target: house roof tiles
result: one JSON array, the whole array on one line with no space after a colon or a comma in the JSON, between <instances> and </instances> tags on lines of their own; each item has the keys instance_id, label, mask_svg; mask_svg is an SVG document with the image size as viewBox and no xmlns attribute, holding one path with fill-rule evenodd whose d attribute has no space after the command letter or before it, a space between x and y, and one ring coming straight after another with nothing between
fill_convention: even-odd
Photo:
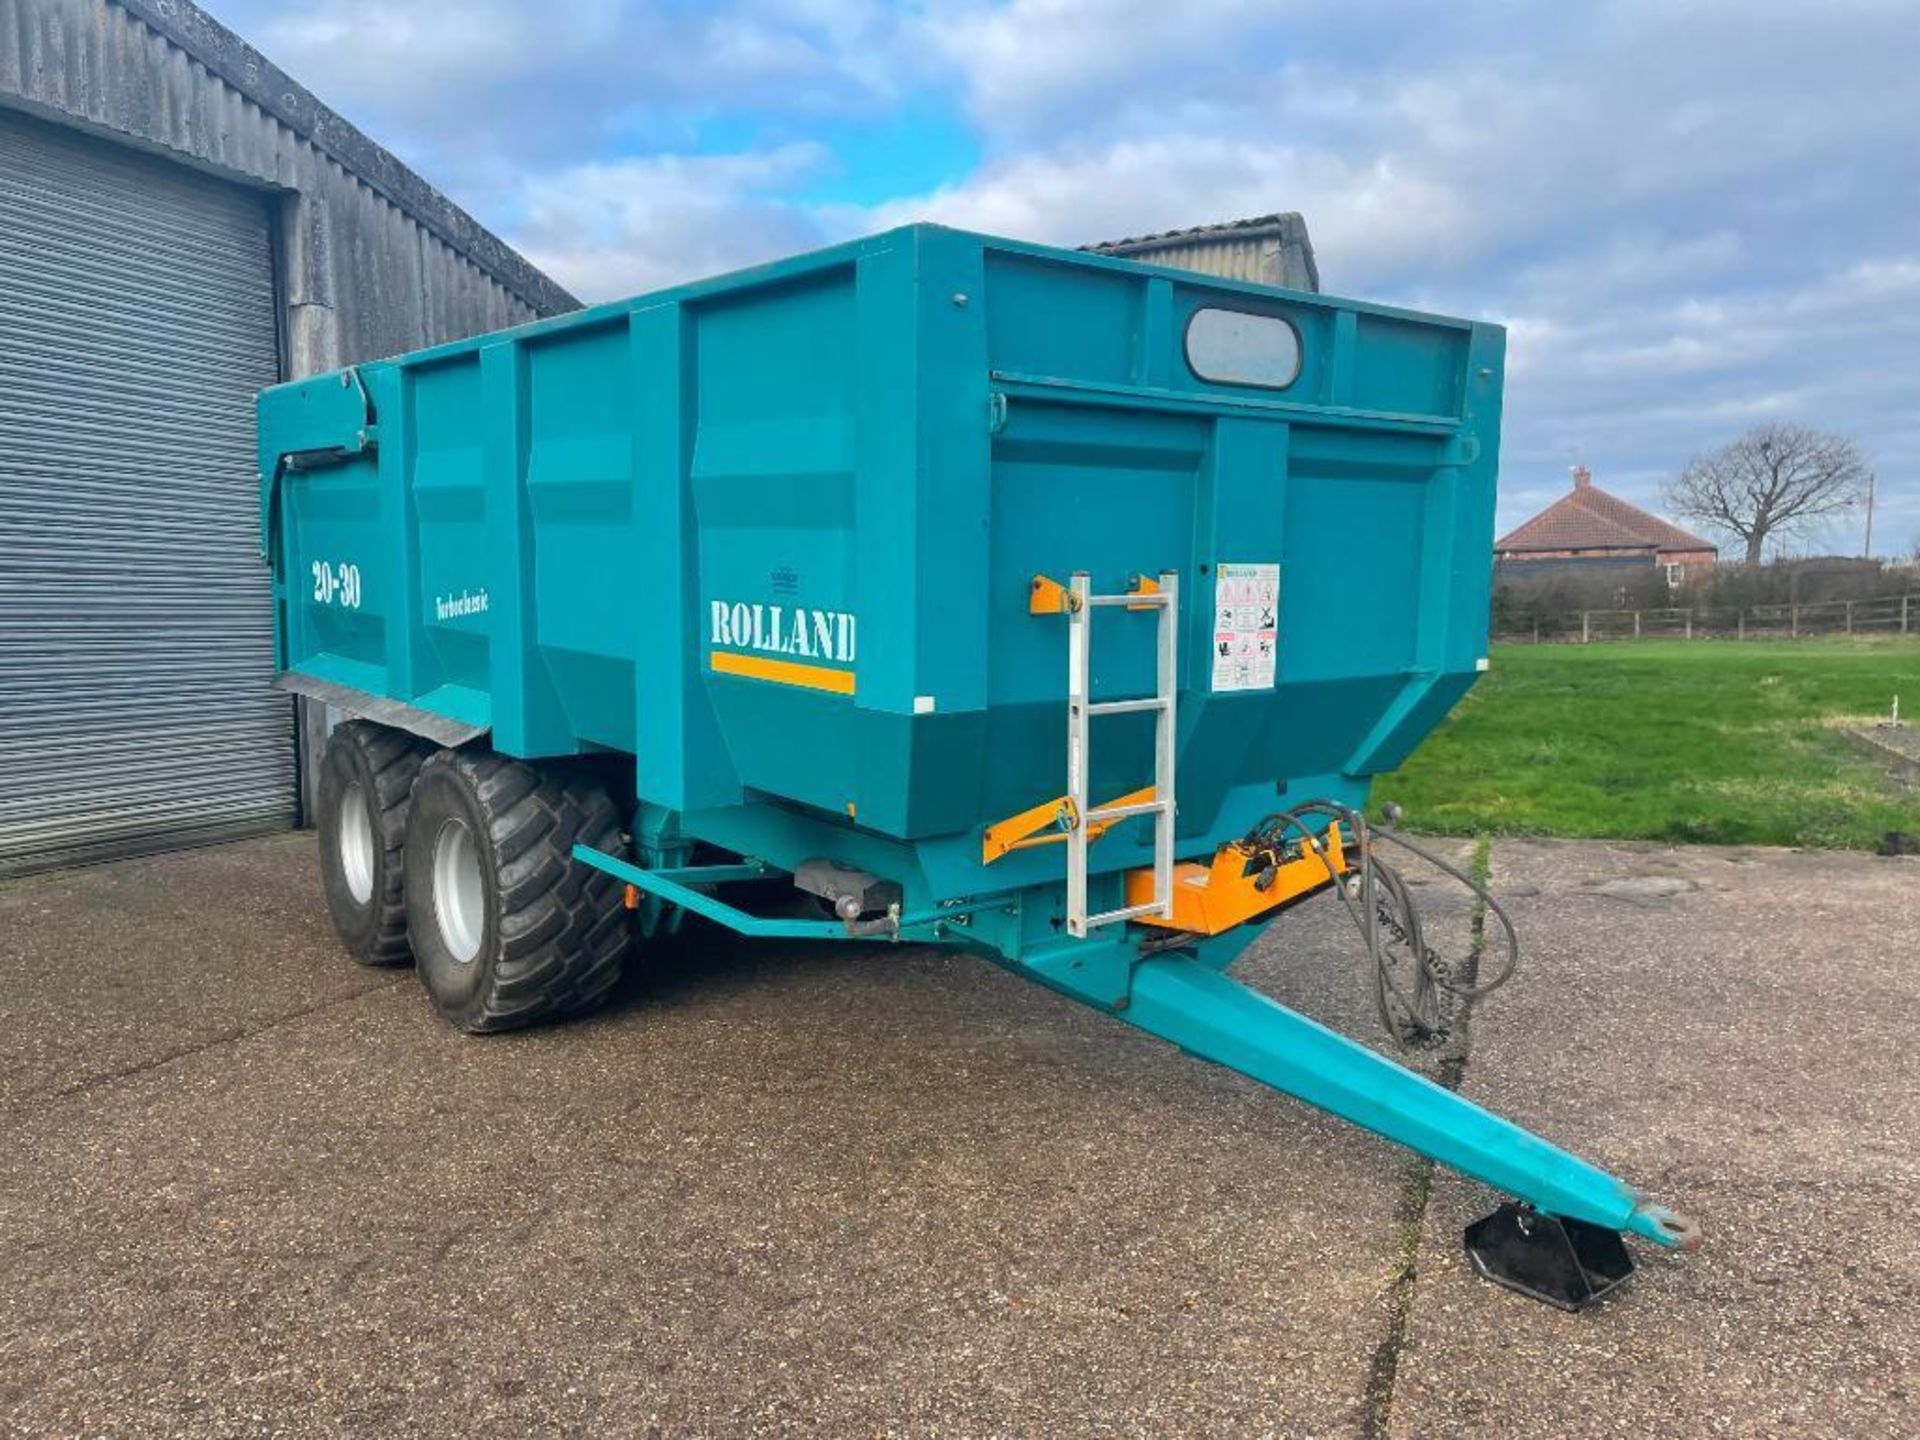
<instances>
[{"instance_id":1,"label":"house roof tiles","mask_svg":"<svg viewBox=\"0 0 1920 1440\"><path fill-rule=\"evenodd\" d=\"M1498 540L1494 549L1501 554L1594 550L1649 549L1659 552L1713 552L1717 548L1709 541L1692 534L1586 482L1578 482L1572 491Z\"/></svg>"}]
</instances>

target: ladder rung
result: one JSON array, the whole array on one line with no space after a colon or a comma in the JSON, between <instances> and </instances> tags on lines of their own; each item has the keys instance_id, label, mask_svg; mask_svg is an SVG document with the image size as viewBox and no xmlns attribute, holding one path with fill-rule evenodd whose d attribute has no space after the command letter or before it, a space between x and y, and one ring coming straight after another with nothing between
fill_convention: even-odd
<instances>
[{"instance_id":1,"label":"ladder rung","mask_svg":"<svg viewBox=\"0 0 1920 1440\"><path fill-rule=\"evenodd\" d=\"M1085 822L1090 825L1148 814L1157 814L1166 808L1166 801L1157 799L1153 801L1091 809L1085 816Z\"/></svg>"},{"instance_id":2,"label":"ladder rung","mask_svg":"<svg viewBox=\"0 0 1920 1440\"><path fill-rule=\"evenodd\" d=\"M1126 606L1136 608L1160 608L1168 604L1168 597L1162 590L1087 596L1087 604L1091 606Z\"/></svg>"},{"instance_id":3,"label":"ladder rung","mask_svg":"<svg viewBox=\"0 0 1920 1440\"><path fill-rule=\"evenodd\" d=\"M1094 702L1087 705L1087 713L1091 715L1130 713L1165 709L1172 703L1170 699L1161 697L1143 697L1139 698L1100 702Z\"/></svg>"},{"instance_id":4,"label":"ladder rung","mask_svg":"<svg viewBox=\"0 0 1920 1440\"><path fill-rule=\"evenodd\" d=\"M1162 914L1167 907L1160 901L1152 901L1145 903L1088 916L1085 926L1089 929L1150 914Z\"/></svg>"}]
</instances>

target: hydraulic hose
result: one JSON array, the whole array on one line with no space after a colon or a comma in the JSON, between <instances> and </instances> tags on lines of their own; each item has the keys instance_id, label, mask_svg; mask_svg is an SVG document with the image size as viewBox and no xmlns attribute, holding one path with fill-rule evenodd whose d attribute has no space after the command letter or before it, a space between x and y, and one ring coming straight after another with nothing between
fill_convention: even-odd
<instances>
[{"instance_id":1,"label":"hydraulic hose","mask_svg":"<svg viewBox=\"0 0 1920 1440\"><path fill-rule=\"evenodd\" d=\"M1518 965L1520 949L1515 926L1499 902L1472 875L1390 828L1375 828L1355 809L1334 801L1316 800L1270 814L1251 830L1242 845L1279 863L1290 832L1298 831L1301 849L1320 858L1363 942L1374 973L1376 1006L1383 1026L1402 1049L1439 1040L1447 1034L1447 1007L1470 1007L1510 979ZM1379 856L1377 842L1383 840L1407 850L1467 888L1500 924L1505 956L1490 976L1482 978L1484 924L1468 957L1456 967L1442 958L1426 941L1419 913L1403 875ZM1344 877L1335 867L1324 839L1308 822L1315 817L1340 826L1354 861ZM1396 945L1406 952L1412 961L1411 993L1395 978L1392 951ZM1407 1017L1403 1024L1393 1013L1396 1002Z\"/></svg>"}]
</instances>

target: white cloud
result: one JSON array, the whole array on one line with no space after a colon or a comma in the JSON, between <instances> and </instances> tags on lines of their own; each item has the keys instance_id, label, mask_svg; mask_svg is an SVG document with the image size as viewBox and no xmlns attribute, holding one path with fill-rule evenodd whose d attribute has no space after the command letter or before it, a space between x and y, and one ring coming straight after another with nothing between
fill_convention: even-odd
<instances>
[{"instance_id":1,"label":"white cloud","mask_svg":"<svg viewBox=\"0 0 1920 1440\"><path fill-rule=\"evenodd\" d=\"M1462 245L1475 228L1474 218L1451 193L1385 155L1355 164L1340 156L1254 140L1186 135L1123 141L1102 149L1069 147L990 164L962 182L876 207L861 217L872 229L922 219L1067 246L1298 207L1303 194L1319 197L1309 219L1317 246L1350 273L1401 268L1430 253Z\"/></svg>"},{"instance_id":2,"label":"white cloud","mask_svg":"<svg viewBox=\"0 0 1920 1440\"><path fill-rule=\"evenodd\" d=\"M709 121L753 116L791 127L810 117L878 112L918 79L920 51L904 42L906 19L882 0L738 0L724 5L578 0L338 0L323 9L252 0L229 0L221 15L326 101L497 226L512 216L519 184L616 153L689 150Z\"/></svg>"},{"instance_id":3,"label":"white cloud","mask_svg":"<svg viewBox=\"0 0 1920 1440\"><path fill-rule=\"evenodd\" d=\"M1193 79L1219 71L1223 54L1239 58L1274 29L1278 10L1269 0L1189 0L1171 5L1162 0L1014 0L1007 4L969 4L931 7L922 24L927 40L963 78L971 108L987 129L1027 131L1077 115L1091 103L1110 113L1128 103L1161 92L1191 93Z\"/></svg>"},{"instance_id":4,"label":"white cloud","mask_svg":"<svg viewBox=\"0 0 1920 1440\"><path fill-rule=\"evenodd\" d=\"M663 155L574 166L527 182L517 200L523 216L515 236L528 258L585 299L602 300L645 291L746 266L820 244L825 235L813 213L782 197L832 163L830 155L818 145L796 144L765 152L724 155Z\"/></svg>"}]
</instances>

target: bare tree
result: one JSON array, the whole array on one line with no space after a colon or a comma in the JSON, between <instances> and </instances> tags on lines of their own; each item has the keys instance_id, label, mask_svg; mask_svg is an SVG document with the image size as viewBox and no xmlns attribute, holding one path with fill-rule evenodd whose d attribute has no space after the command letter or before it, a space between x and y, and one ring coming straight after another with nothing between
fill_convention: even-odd
<instances>
[{"instance_id":1,"label":"bare tree","mask_svg":"<svg viewBox=\"0 0 1920 1440\"><path fill-rule=\"evenodd\" d=\"M1871 470L1859 448L1845 436L1787 424L1771 423L1757 427L1721 449L1694 459L1667 485L1666 504L1677 513L1732 533L1745 543L1747 565L1757 565L1768 539L1803 532L1811 522L1852 506L1864 489Z\"/></svg>"}]
</instances>

